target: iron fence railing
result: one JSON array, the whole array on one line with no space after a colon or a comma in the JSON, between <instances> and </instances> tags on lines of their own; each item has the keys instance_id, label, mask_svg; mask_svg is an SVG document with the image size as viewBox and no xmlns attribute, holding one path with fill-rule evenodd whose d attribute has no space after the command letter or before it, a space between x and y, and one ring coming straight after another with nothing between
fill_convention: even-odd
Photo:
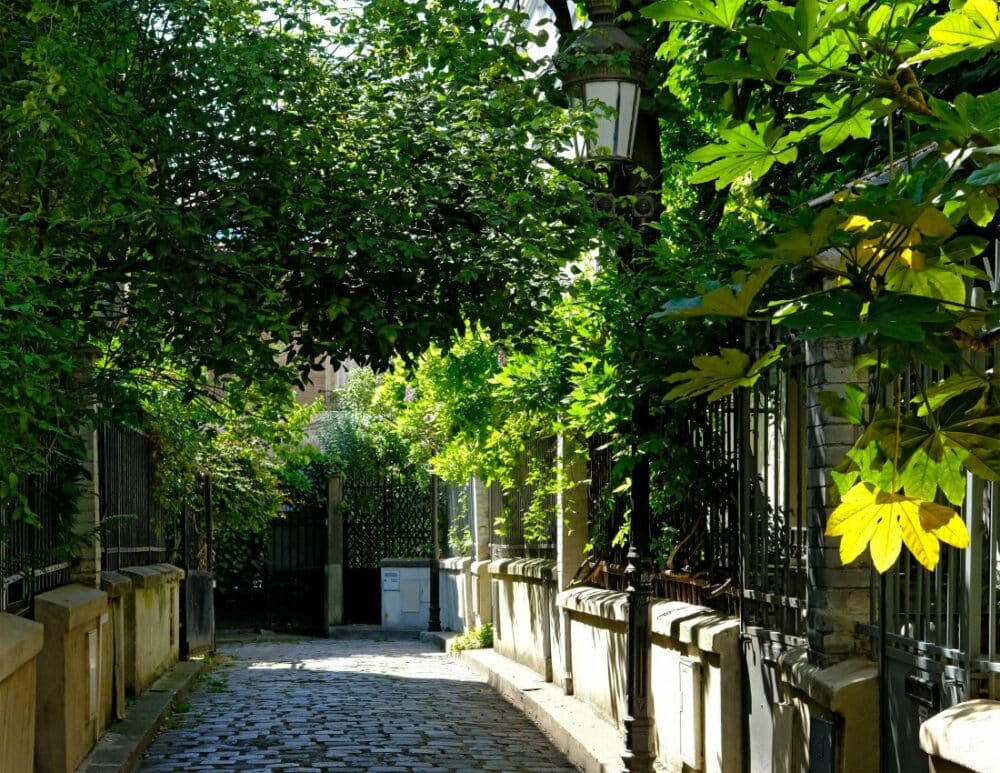
<instances>
[{"instance_id":1,"label":"iron fence railing","mask_svg":"<svg viewBox=\"0 0 1000 773\"><path fill-rule=\"evenodd\" d=\"M673 443L683 449L684 474L691 484L676 498L652 507L649 537L655 565L653 592L659 597L708 606L730 614L740 613L746 625L764 627L798 639L805 636L806 546L806 416L803 362L792 356L782 368L767 370L754 388L716 401L696 400L680 404L660 421L670 422ZM612 437L603 435L590 438L589 451L591 541L593 547L591 580L617 590L624 590L626 495L613 493L621 478L612 474L616 451ZM775 331L760 327L732 340L729 345L743 348L754 359L779 343ZM662 460L654 464L652 487L678 473L674 470L655 469L671 463Z\"/></svg>"},{"instance_id":2,"label":"iron fence railing","mask_svg":"<svg viewBox=\"0 0 1000 773\"><path fill-rule=\"evenodd\" d=\"M98 462L102 565L104 570L116 570L124 566L150 564L165 560L166 549L162 530L158 528L156 507L153 495L153 462L149 438L140 431L127 427L103 426L98 430Z\"/></svg>"},{"instance_id":3,"label":"iron fence railing","mask_svg":"<svg viewBox=\"0 0 1000 773\"><path fill-rule=\"evenodd\" d=\"M19 492L25 496L29 508L37 519L38 525L29 523L22 518L15 520L10 509L0 508L0 604L0 611L16 614L29 614L33 596L70 582L70 571L59 510L64 473L52 470L43 475L23 476L19 484Z\"/></svg>"},{"instance_id":4,"label":"iron fence railing","mask_svg":"<svg viewBox=\"0 0 1000 773\"><path fill-rule=\"evenodd\" d=\"M424 481L388 473L373 472L369 477L352 476L345 479L343 510L345 514L345 567L352 569L378 569L382 560L388 558L426 557L432 556L433 530L433 497L430 486ZM439 499L439 508L445 502Z\"/></svg>"},{"instance_id":5,"label":"iron fence railing","mask_svg":"<svg viewBox=\"0 0 1000 773\"><path fill-rule=\"evenodd\" d=\"M807 544L806 493L808 454L804 362L786 357L786 367L766 370L754 388L740 395L738 409L741 438L738 454L741 480L740 512L741 562L740 594L742 598L741 614L744 624L762 627L795 637L804 637L806 633ZM749 335L748 348L753 358L779 343L772 329L754 328Z\"/></svg>"},{"instance_id":6,"label":"iron fence railing","mask_svg":"<svg viewBox=\"0 0 1000 773\"><path fill-rule=\"evenodd\" d=\"M1000 533L1000 484L968 476L966 494L961 511L971 537L969 549L959 550L942 543L939 564L930 572L904 549L897 564L882 576L872 571L872 604L869 631L877 636L884 625L888 657L931 674L942 674L951 691L951 701L980 697L1000 699ZM900 399L905 402L919 396L928 386L950 375L946 372L920 366L899 379ZM996 351L976 356L976 365L987 373L996 369ZM895 400L894 386L888 386L882 398L887 406Z\"/></svg>"},{"instance_id":7,"label":"iron fence railing","mask_svg":"<svg viewBox=\"0 0 1000 773\"><path fill-rule=\"evenodd\" d=\"M515 474L516 485L502 491L495 510L491 505L490 512L493 517L492 527L491 558L550 558L556 556L557 496L544 484L554 474L556 462L556 440L550 437L534 440L522 456Z\"/></svg>"},{"instance_id":8,"label":"iron fence railing","mask_svg":"<svg viewBox=\"0 0 1000 773\"><path fill-rule=\"evenodd\" d=\"M447 484L446 489L448 525L442 547L442 555L446 557L475 557L474 528L472 513L472 504L474 500L474 478L469 481L461 485Z\"/></svg>"}]
</instances>

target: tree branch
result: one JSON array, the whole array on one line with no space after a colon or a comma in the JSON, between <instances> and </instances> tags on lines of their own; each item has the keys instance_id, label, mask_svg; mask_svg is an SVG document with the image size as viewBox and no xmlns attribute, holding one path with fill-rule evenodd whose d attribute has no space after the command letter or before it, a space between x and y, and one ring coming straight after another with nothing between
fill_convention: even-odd
<instances>
[{"instance_id":1,"label":"tree branch","mask_svg":"<svg viewBox=\"0 0 1000 773\"><path fill-rule=\"evenodd\" d=\"M567 0L545 0L545 2L554 15L555 19L555 26L559 33L561 40L563 40L573 32L573 19L568 6Z\"/></svg>"}]
</instances>

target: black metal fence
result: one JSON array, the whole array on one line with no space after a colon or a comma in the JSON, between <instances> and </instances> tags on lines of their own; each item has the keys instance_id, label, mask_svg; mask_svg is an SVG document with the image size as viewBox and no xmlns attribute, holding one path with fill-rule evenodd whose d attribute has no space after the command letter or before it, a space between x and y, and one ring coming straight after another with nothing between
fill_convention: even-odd
<instances>
[{"instance_id":1,"label":"black metal fence","mask_svg":"<svg viewBox=\"0 0 1000 773\"><path fill-rule=\"evenodd\" d=\"M34 596L68 583L70 579L70 569L62 535L59 510L60 494L65 482L57 471L51 471L44 475L22 477L18 491L26 498L28 506L38 520L38 526L21 519L15 520L10 509L0 508L0 610L13 614L28 614Z\"/></svg>"},{"instance_id":2,"label":"black metal fence","mask_svg":"<svg viewBox=\"0 0 1000 773\"><path fill-rule=\"evenodd\" d=\"M740 614L747 625L764 627L797 638L805 635L806 537L805 487L807 458L805 396L803 363L793 357L788 367L767 370L754 389L715 401L690 401L659 420L671 423L671 433L678 447L665 463L679 469L653 470L654 494L659 480L673 480L679 496L652 504L649 535L655 566L653 589L656 596L715 608L728 614ZM624 590L627 543L625 531L628 503L625 495L613 493L621 478L613 474L617 451L611 436L595 436L590 440L589 457L592 562L591 581L616 590ZM755 359L777 343L774 332L761 328L732 341ZM680 475L687 477L687 487L676 482Z\"/></svg>"},{"instance_id":3,"label":"black metal fence","mask_svg":"<svg viewBox=\"0 0 1000 773\"><path fill-rule=\"evenodd\" d=\"M425 483L402 476L376 473L366 478L355 476L345 479L343 508L345 515L345 567L349 569L377 569L384 558L427 557L432 556L432 502L431 487Z\"/></svg>"},{"instance_id":4,"label":"black metal fence","mask_svg":"<svg viewBox=\"0 0 1000 773\"><path fill-rule=\"evenodd\" d=\"M767 370L754 389L741 396L739 432L742 436L739 460L742 493L740 510L742 619L746 625L757 626L799 638L806 634L805 605L807 574L806 482L808 460L804 362L793 360L788 368ZM749 340L749 350L755 357L776 344L772 330L758 329Z\"/></svg>"},{"instance_id":5,"label":"black metal fence","mask_svg":"<svg viewBox=\"0 0 1000 773\"><path fill-rule=\"evenodd\" d=\"M122 427L102 426L98 433L98 462L101 535L102 569L115 570L125 566L150 564L165 560L166 550L162 531L158 528L156 508L153 495L153 464L150 442L147 436L138 430Z\"/></svg>"},{"instance_id":6,"label":"black metal fence","mask_svg":"<svg viewBox=\"0 0 1000 773\"><path fill-rule=\"evenodd\" d=\"M34 517L32 522L15 517L9 509L0 508L0 610L18 614L30 614L33 596L70 582L71 523L75 510L79 486L88 487L92 483L77 480L79 472L54 467L42 475L22 476L18 487ZM100 539L103 570L163 561L166 557L163 535L157 527L153 491L153 464L149 440L139 430L105 426L98 430L97 458L100 528L96 534L76 534L78 540Z\"/></svg>"},{"instance_id":7,"label":"black metal fence","mask_svg":"<svg viewBox=\"0 0 1000 773\"><path fill-rule=\"evenodd\" d=\"M556 440L550 437L534 440L521 458L515 474L515 486L502 490L497 508L491 506L489 512L493 514L491 549L491 558L553 558L556 550L557 496L546 484L553 474L556 463Z\"/></svg>"}]
</instances>

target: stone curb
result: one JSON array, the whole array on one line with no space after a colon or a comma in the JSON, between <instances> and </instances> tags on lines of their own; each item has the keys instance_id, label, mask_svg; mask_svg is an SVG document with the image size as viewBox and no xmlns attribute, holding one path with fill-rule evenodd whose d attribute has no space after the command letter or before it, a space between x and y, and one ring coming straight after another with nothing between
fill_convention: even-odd
<instances>
[{"instance_id":1,"label":"stone curb","mask_svg":"<svg viewBox=\"0 0 1000 773\"><path fill-rule=\"evenodd\" d=\"M542 730L571 763L587 773L620 773L624 768L619 754L623 749L622 735L617 728L600 717L588 706L579 700L565 694L554 684L546 682L535 672L500 655L491 649L467 650L452 655L461 659L470 669L486 678L491 687ZM422 632L420 640L436 645L442 651L451 652L451 640L458 634Z\"/></svg>"},{"instance_id":2,"label":"stone curb","mask_svg":"<svg viewBox=\"0 0 1000 773\"><path fill-rule=\"evenodd\" d=\"M195 679L205 668L204 660L181 661L160 678L132 703L124 719L112 725L77 769L76 773L130 773L137 765L142 755L152 742L163 723L167 718L175 701L185 697Z\"/></svg>"}]
</instances>

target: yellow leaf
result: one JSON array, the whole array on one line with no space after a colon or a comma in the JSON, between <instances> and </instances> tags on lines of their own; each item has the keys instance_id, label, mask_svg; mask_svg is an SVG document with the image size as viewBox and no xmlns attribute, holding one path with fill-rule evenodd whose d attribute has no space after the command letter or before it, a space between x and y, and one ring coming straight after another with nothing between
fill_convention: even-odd
<instances>
[{"instance_id":1,"label":"yellow leaf","mask_svg":"<svg viewBox=\"0 0 1000 773\"><path fill-rule=\"evenodd\" d=\"M870 543L870 551L875 567L882 574L895 563L901 550L902 536L898 516L894 503L890 503L887 507L883 505L879 508L881 513L879 523Z\"/></svg>"},{"instance_id":2,"label":"yellow leaf","mask_svg":"<svg viewBox=\"0 0 1000 773\"><path fill-rule=\"evenodd\" d=\"M940 558L940 540L959 548L968 547L969 536L964 523L955 511L948 507L913 497L883 491L865 483L858 483L845 494L839 506L832 512L827 524L826 535L842 537L839 551L842 562L846 564L856 559L867 545L876 569L883 573L896 562L903 542L920 563L929 570L934 570Z\"/></svg>"},{"instance_id":3,"label":"yellow leaf","mask_svg":"<svg viewBox=\"0 0 1000 773\"><path fill-rule=\"evenodd\" d=\"M899 507L899 514L903 540L914 557L925 567L932 571L939 561L940 549L938 538L928 531L922 522L921 509L916 507ZM955 511L949 511L952 515Z\"/></svg>"},{"instance_id":4,"label":"yellow leaf","mask_svg":"<svg viewBox=\"0 0 1000 773\"><path fill-rule=\"evenodd\" d=\"M958 514L950 508L930 503L925 503L926 506L921 508L921 519L925 529L933 533L939 540L956 548L965 549L970 545L970 536L966 524ZM930 512L933 507L935 512Z\"/></svg>"}]
</instances>

